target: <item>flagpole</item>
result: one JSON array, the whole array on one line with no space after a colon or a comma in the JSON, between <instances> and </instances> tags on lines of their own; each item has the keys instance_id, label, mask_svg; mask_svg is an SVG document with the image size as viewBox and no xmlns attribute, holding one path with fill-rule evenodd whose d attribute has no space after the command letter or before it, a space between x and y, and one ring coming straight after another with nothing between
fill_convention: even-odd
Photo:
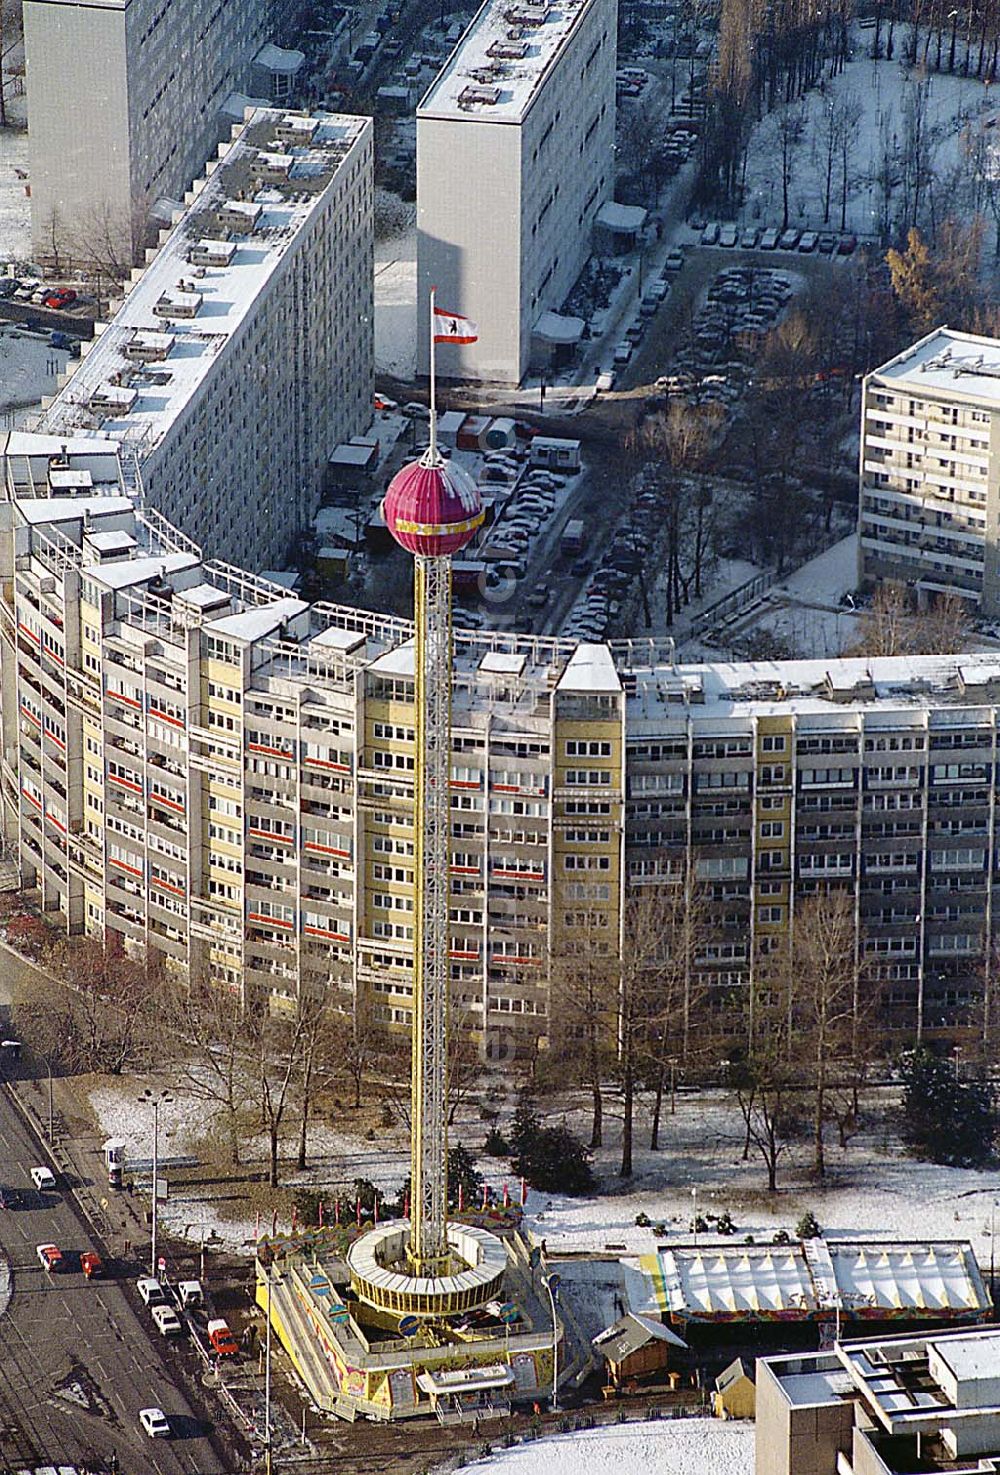
<instances>
[{"instance_id":1,"label":"flagpole","mask_svg":"<svg viewBox=\"0 0 1000 1475\"><path fill-rule=\"evenodd\" d=\"M436 286L431 286L430 291L430 356L429 360L430 376L430 385L429 400L430 410L429 433L429 446L426 461L427 466L434 466L438 464L437 443L436 406L435 321L435 308Z\"/></svg>"}]
</instances>

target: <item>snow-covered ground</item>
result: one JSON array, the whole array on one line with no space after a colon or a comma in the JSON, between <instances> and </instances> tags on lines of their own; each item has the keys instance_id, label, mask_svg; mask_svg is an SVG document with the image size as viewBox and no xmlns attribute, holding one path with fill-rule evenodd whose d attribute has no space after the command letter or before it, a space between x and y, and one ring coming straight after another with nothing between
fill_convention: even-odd
<instances>
[{"instance_id":1,"label":"snow-covered ground","mask_svg":"<svg viewBox=\"0 0 1000 1475\"><path fill-rule=\"evenodd\" d=\"M645 1475L654 1471L659 1475L751 1475L753 1468L754 1426L749 1422L723 1422L702 1417L626 1425L615 1425L537 1441L498 1453L465 1467L478 1475Z\"/></svg>"},{"instance_id":2,"label":"snow-covered ground","mask_svg":"<svg viewBox=\"0 0 1000 1475\"><path fill-rule=\"evenodd\" d=\"M68 352L49 347L48 333L26 333L16 325L0 325L0 425L7 428L19 424L26 414L37 408L43 396L53 394L57 386L57 375L64 370L69 360Z\"/></svg>"},{"instance_id":3,"label":"snow-covered ground","mask_svg":"<svg viewBox=\"0 0 1000 1475\"><path fill-rule=\"evenodd\" d=\"M31 260L30 203L26 190L28 170L28 134L24 128L9 127L0 131L0 265L9 261L26 262ZM16 114L19 107L23 113L24 97L9 100L7 112Z\"/></svg>"},{"instance_id":4,"label":"snow-covered ground","mask_svg":"<svg viewBox=\"0 0 1000 1475\"><path fill-rule=\"evenodd\" d=\"M881 188L877 181L887 148L892 161L899 163L905 135L905 115L919 85L926 84L926 129L930 140L928 163L933 176L942 184L961 165L963 132L995 108L995 101L981 80L932 72L924 76L901 61L904 27L897 30L894 61L873 61L868 53L872 33L857 33L854 56L839 77L826 79L791 108L801 111L804 126L791 163L789 224L801 228L840 228L840 157L835 160L833 198L829 223L823 220L827 156L823 121L846 100L857 107L858 115L852 126L848 170L846 229L868 237L877 231L882 210ZM778 134L784 109L778 109L764 118L753 134L748 159L744 219L749 223L780 225L782 217L782 185Z\"/></svg>"},{"instance_id":5,"label":"snow-covered ground","mask_svg":"<svg viewBox=\"0 0 1000 1475\"><path fill-rule=\"evenodd\" d=\"M416 373L416 229L412 226L400 233L377 243L375 253L375 361L377 371L405 380L413 380Z\"/></svg>"},{"instance_id":6,"label":"snow-covered ground","mask_svg":"<svg viewBox=\"0 0 1000 1475\"><path fill-rule=\"evenodd\" d=\"M675 1116L665 1104L659 1151L648 1150L648 1101L643 1097L637 1109L634 1178L624 1183L617 1176L621 1105L609 1094L605 1106L605 1145L594 1157L601 1192L583 1200L528 1193L527 1223L551 1251L613 1248L632 1255L650 1252L665 1236L689 1239L692 1216L731 1213L736 1225L736 1241L748 1234L767 1239L780 1228L792 1231L799 1217L810 1208L830 1237L970 1239L982 1266L990 1265L993 1204L1000 1201L996 1174L924 1164L905 1156L886 1118L870 1111L864 1129L842 1150L828 1133L828 1175L822 1187L810 1180L808 1143L796 1143L781 1161L777 1194L766 1193L763 1164L755 1154L743 1162L743 1120L730 1096L715 1090L678 1095ZM310 1131L310 1168L303 1174L283 1173L284 1183L308 1184L350 1197L350 1186L359 1176L395 1192L408 1172L408 1142L403 1128L379 1129L374 1138L318 1123ZM218 1200L185 1188L168 1199L163 1216L174 1232L196 1241L212 1231L234 1249L245 1248L256 1228L256 1216L222 1184ZM127 1157L148 1162L152 1154L152 1112L135 1100L144 1080L94 1084L88 1096L103 1133L127 1140ZM171 1085L175 1099L160 1109L160 1152L164 1159L205 1149L206 1137L221 1130L208 1104L183 1093L175 1080L150 1080L153 1089ZM464 1142L495 1189L507 1181L514 1197L519 1188L506 1162L482 1154L485 1126L472 1107L461 1112L450 1139ZM586 1140L589 1120L584 1099L569 1096L542 1104L550 1119L563 1119ZM265 1159L265 1140L260 1134L243 1142L244 1159L260 1164ZM282 1149L287 1159L298 1120L291 1114ZM649 1217L651 1227L639 1228L635 1221L640 1213Z\"/></svg>"}]
</instances>

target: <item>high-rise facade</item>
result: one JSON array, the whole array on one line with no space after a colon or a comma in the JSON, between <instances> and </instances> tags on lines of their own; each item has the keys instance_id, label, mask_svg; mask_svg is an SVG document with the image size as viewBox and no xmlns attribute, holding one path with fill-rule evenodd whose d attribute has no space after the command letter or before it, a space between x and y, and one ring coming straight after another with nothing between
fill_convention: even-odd
<instances>
[{"instance_id":1,"label":"high-rise facade","mask_svg":"<svg viewBox=\"0 0 1000 1475\"><path fill-rule=\"evenodd\" d=\"M99 432L122 443L139 460L147 501L209 553L249 567L281 567L318 508L330 452L371 424L374 366L373 287L372 122L366 118L257 109L234 134L147 266L136 272L122 302L77 363L37 423L41 431L58 435Z\"/></svg>"},{"instance_id":2,"label":"high-rise facade","mask_svg":"<svg viewBox=\"0 0 1000 1475\"><path fill-rule=\"evenodd\" d=\"M180 200L230 127L223 108L230 93L254 93L252 62L268 38L269 0L86 0L24 0L24 28L28 101L33 251L44 261L54 256L129 261L145 239L150 210L161 197Z\"/></svg>"},{"instance_id":3,"label":"high-rise facade","mask_svg":"<svg viewBox=\"0 0 1000 1475\"><path fill-rule=\"evenodd\" d=\"M924 599L955 594L989 617L1000 614L1000 341L939 328L867 377L863 390L859 532L859 574L862 582L890 579L906 584Z\"/></svg>"},{"instance_id":4,"label":"high-rise facade","mask_svg":"<svg viewBox=\"0 0 1000 1475\"><path fill-rule=\"evenodd\" d=\"M469 316L478 324L478 343L450 351L444 371L459 377L517 384L529 366L534 326L545 312L559 309L590 254L593 222L602 204L613 198L617 13L616 0L572 0L555 8L540 0L486 0L421 103L417 113L418 303L427 303L431 285L438 288L438 304ZM418 364L427 362L428 314L418 310Z\"/></svg>"},{"instance_id":5,"label":"high-rise facade","mask_svg":"<svg viewBox=\"0 0 1000 1475\"><path fill-rule=\"evenodd\" d=\"M1000 670L991 655L676 667L667 642L598 645L456 630L450 818L449 960L453 1017L491 1052L531 1052L551 1034L553 965L581 968L620 952L626 891L698 882L707 912L694 968L716 1011L719 1039L762 985L804 899L832 885L852 897L857 947L881 985L885 1040L970 1036L986 1030L1000 853L995 840L1000 768ZM344 607L305 604L253 575L210 561L154 513L134 506L134 474L122 471L109 443L11 434L4 458L6 501L0 509L0 671L3 683L3 817L29 883L62 925L160 952L171 967L289 1002L325 989L387 1029L410 1022L414 907L414 644L410 623Z\"/></svg>"}]
</instances>

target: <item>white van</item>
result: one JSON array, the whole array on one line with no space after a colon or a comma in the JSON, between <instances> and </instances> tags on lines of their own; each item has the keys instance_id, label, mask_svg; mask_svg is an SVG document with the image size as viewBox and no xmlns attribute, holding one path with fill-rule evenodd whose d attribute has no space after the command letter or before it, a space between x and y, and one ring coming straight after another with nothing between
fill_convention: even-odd
<instances>
[{"instance_id":1,"label":"white van","mask_svg":"<svg viewBox=\"0 0 1000 1475\"><path fill-rule=\"evenodd\" d=\"M40 1191L52 1191L57 1187L55 1176L49 1168L44 1166L37 1166L32 1168L30 1172L31 1180L35 1188Z\"/></svg>"}]
</instances>

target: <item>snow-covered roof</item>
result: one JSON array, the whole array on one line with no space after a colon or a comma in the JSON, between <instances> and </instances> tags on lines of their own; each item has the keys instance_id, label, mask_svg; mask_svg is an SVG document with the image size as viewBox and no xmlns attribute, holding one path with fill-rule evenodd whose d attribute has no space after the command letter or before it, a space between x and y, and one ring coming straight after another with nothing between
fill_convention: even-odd
<instances>
[{"instance_id":1,"label":"snow-covered roof","mask_svg":"<svg viewBox=\"0 0 1000 1475\"><path fill-rule=\"evenodd\" d=\"M534 324L532 331L535 337L552 344L575 344L580 341L585 325L584 320L576 317L557 313L553 311L545 311Z\"/></svg>"},{"instance_id":2,"label":"snow-covered roof","mask_svg":"<svg viewBox=\"0 0 1000 1475\"><path fill-rule=\"evenodd\" d=\"M413 678L415 673L415 641L409 640L404 643L386 652L374 660L369 668L371 673L381 676L398 676L406 678Z\"/></svg>"},{"instance_id":3,"label":"snow-covered roof","mask_svg":"<svg viewBox=\"0 0 1000 1475\"><path fill-rule=\"evenodd\" d=\"M269 41L254 58L254 64L273 73L293 75L301 68L305 60L304 52L288 48L282 48Z\"/></svg>"},{"instance_id":4,"label":"snow-covered roof","mask_svg":"<svg viewBox=\"0 0 1000 1475\"><path fill-rule=\"evenodd\" d=\"M606 201L598 210L595 220L598 225L616 232L631 233L638 232L645 223L647 212L643 207L626 205L613 201Z\"/></svg>"},{"instance_id":5,"label":"snow-covered roof","mask_svg":"<svg viewBox=\"0 0 1000 1475\"><path fill-rule=\"evenodd\" d=\"M582 692L609 693L621 691L621 682L611 654L606 645L582 643L573 651L556 689L560 692Z\"/></svg>"},{"instance_id":6,"label":"snow-covered roof","mask_svg":"<svg viewBox=\"0 0 1000 1475\"><path fill-rule=\"evenodd\" d=\"M41 430L54 434L95 426L149 453L191 402L253 310L253 306L290 245L323 198L327 186L353 158L353 150L369 123L365 118L323 113L293 120L307 125L287 140L292 115L272 107L255 111L120 305L111 322L95 338L41 418ZM191 266L190 250L235 228L234 251L228 264ZM260 153L289 153L294 161L288 175L259 187ZM174 340L152 374L135 362L135 344L153 344L162 350L165 338ZM246 217L244 226L236 228L236 216Z\"/></svg>"},{"instance_id":7,"label":"snow-covered roof","mask_svg":"<svg viewBox=\"0 0 1000 1475\"><path fill-rule=\"evenodd\" d=\"M479 670L483 673L489 675L520 675L526 665L526 656L520 653L496 651L486 651L479 663Z\"/></svg>"},{"instance_id":8,"label":"snow-covered roof","mask_svg":"<svg viewBox=\"0 0 1000 1475\"><path fill-rule=\"evenodd\" d=\"M871 378L918 396L922 393L962 400L978 400L1000 405L1000 340L956 332L946 326L936 330L873 372Z\"/></svg>"},{"instance_id":9,"label":"snow-covered roof","mask_svg":"<svg viewBox=\"0 0 1000 1475\"><path fill-rule=\"evenodd\" d=\"M669 1328L652 1318L629 1312L608 1328L592 1339L592 1344L604 1358L611 1362L619 1362L653 1340L680 1348L687 1348L687 1343Z\"/></svg>"},{"instance_id":10,"label":"snow-covered roof","mask_svg":"<svg viewBox=\"0 0 1000 1475\"><path fill-rule=\"evenodd\" d=\"M205 629L210 635L250 642L262 639L275 632L285 623L308 609L308 605L303 601L290 597L278 599L269 604L244 610L207 623Z\"/></svg>"},{"instance_id":11,"label":"snow-covered roof","mask_svg":"<svg viewBox=\"0 0 1000 1475\"><path fill-rule=\"evenodd\" d=\"M671 667L664 663L644 667L630 661L629 692L629 736L633 740L644 735L643 718L659 731L672 711L683 724L694 708L699 717L716 716L721 720L749 720L756 716L795 715L807 726L851 725L857 707L863 707L866 719L882 710L888 725L898 713L900 721L953 723L961 706L972 707L987 700L982 688L992 677L984 673L997 667L996 653L782 661L714 662Z\"/></svg>"},{"instance_id":12,"label":"snow-covered roof","mask_svg":"<svg viewBox=\"0 0 1000 1475\"><path fill-rule=\"evenodd\" d=\"M418 107L418 116L510 124L522 121L583 16L597 0L564 0L559 5L542 0L485 0Z\"/></svg>"},{"instance_id":13,"label":"snow-covered roof","mask_svg":"<svg viewBox=\"0 0 1000 1475\"><path fill-rule=\"evenodd\" d=\"M228 593L206 582L202 582L192 587L177 592L175 597L182 602L198 609L205 610L220 606L229 602L230 597Z\"/></svg>"},{"instance_id":14,"label":"snow-covered roof","mask_svg":"<svg viewBox=\"0 0 1000 1475\"><path fill-rule=\"evenodd\" d=\"M79 497L39 498L22 498L17 501L18 510L26 523L40 525L82 519L86 516L97 517L134 512L133 504L127 497L115 496L83 496Z\"/></svg>"},{"instance_id":15,"label":"snow-covered roof","mask_svg":"<svg viewBox=\"0 0 1000 1475\"><path fill-rule=\"evenodd\" d=\"M154 557L147 557L91 566L87 570L88 576L110 589L118 590L149 582L155 578L198 566L200 560L196 554L182 553L172 553Z\"/></svg>"},{"instance_id":16,"label":"snow-covered roof","mask_svg":"<svg viewBox=\"0 0 1000 1475\"><path fill-rule=\"evenodd\" d=\"M87 544L95 551L99 553L127 553L137 547L137 541L128 533L124 531L107 531L105 532L88 532L86 536Z\"/></svg>"}]
</instances>

